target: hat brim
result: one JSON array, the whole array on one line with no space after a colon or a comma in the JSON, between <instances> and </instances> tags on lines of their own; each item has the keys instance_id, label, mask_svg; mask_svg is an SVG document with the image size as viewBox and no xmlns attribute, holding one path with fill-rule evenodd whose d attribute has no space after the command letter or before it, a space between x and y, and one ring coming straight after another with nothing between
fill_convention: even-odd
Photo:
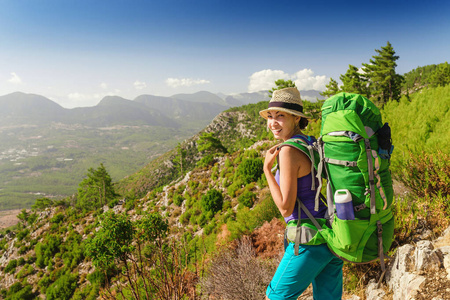
<instances>
[{"instance_id":1,"label":"hat brim","mask_svg":"<svg viewBox=\"0 0 450 300\"><path fill-rule=\"evenodd\" d=\"M267 120L268 116L268 112L271 111L282 111L293 115L302 117L308 119L310 119L311 118L302 113L297 111L281 107L270 107L270 108L263 110L259 111L260 116Z\"/></svg>"}]
</instances>

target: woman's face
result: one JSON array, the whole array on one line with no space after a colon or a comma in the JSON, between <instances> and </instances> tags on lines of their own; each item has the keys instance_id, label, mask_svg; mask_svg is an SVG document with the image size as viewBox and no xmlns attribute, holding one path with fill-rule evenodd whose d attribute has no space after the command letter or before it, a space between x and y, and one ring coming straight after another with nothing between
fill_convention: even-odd
<instances>
[{"instance_id":1,"label":"woman's face","mask_svg":"<svg viewBox=\"0 0 450 300\"><path fill-rule=\"evenodd\" d=\"M268 128L272 131L276 139L280 139L285 141L292 137L295 133L296 124L300 121L300 117L284 112L280 111L269 111L267 119Z\"/></svg>"}]
</instances>

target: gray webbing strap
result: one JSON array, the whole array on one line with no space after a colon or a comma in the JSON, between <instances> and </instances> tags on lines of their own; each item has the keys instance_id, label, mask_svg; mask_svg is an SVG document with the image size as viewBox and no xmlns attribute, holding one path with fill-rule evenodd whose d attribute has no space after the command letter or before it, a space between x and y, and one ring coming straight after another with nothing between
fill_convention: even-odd
<instances>
[{"instance_id":1,"label":"gray webbing strap","mask_svg":"<svg viewBox=\"0 0 450 300\"><path fill-rule=\"evenodd\" d=\"M299 199L297 199L298 207L298 216L294 246L294 255L298 256L299 252L299 248L301 233L301 210L303 210L314 225L320 231L324 230L307 208Z\"/></svg>"},{"instance_id":2,"label":"gray webbing strap","mask_svg":"<svg viewBox=\"0 0 450 300\"><path fill-rule=\"evenodd\" d=\"M322 136L320 136L318 140L317 140L315 144L317 148L319 155L319 164L318 164L316 177L318 180L319 187L318 185L315 198L315 211L318 211L319 205L319 200L322 187L322 175L324 164L324 155L323 150L324 152L323 145Z\"/></svg>"},{"instance_id":3,"label":"gray webbing strap","mask_svg":"<svg viewBox=\"0 0 450 300\"><path fill-rule=\"evenodd\" d=\"M376 179L377 177L377 182L376 186L380 194L380 196L384 202L383 210L385 210L387 207L387 199L383 188L381 185L381 179L379 173L380 168L380 164L379 157L377 151L373 150L372 151L372 155L375 161L375 172L374 172Z\"/></svg>"},{"instance_id":4,"label":"gray webbing strap","mask_svg":"<svg viewBox=\"0 0 450 300\"><path fill-rule=\"evenodd\" d=\"M308 145L307 148L309 151L311 163L311 173L312 179L311 190L315 190L315 174L314 170L315 164L315 159L313 149L314 148L310 145Z\"/></svg>"},{"instance_id":5,"label":"gray webbing strap","mask_svg":"<svg viewBox=\"0 0 450 300\"><path fill-rule=\"evenodd\" d=\"M374 174L372 156L371 150L370 143L369 139L365 139L365 147L367 156L368 166L369 179L370 197L370 213L375 215L376 211L376 199L374 178Z\"/></svg>"},{"instance_id":6,"label":"gray webbing strap","mask_svg":"<svg viewBox=\"0 0 450 300\"><path fill-rule=\"evenodd\" d=\"M300 202L301 209L305 212L308 217L316 227L319 231L321 231L323 230L321 226L310 212L304 204Z\"/></svg>"},{"instance_id":7,"label":"gray webbing strap","mask_svg":"<svg viewBox=\"0 0 450 300\"><path fill-rule=\"evenodd\" d=\"M342 165L348 167L355 167L357 166L357 162L355 161L347 161L334 159L325 157L325 159L324 157L325 162L337 165Z\"/></svg>"},{"instance_id":8,"label":"gray webbing strap","mask_svg":"<svg viewBox=\"0 0 450 300\"><path fill-rule=\"evenodd\" d=\"M385 257L383 249L383 240L382 236L383 230L382 225L380 220L377 220L377 225L378 245L378 255L380 260L380 264L382 272L382 274L378 283L379 286L381 282L386 271L385 262L385 260L384 262Z\"/></svg>"},{"instance_id":9,"label":"gray webbing strap","mask_svg":"<svg viewBox=\"0 0 450 300\"><path fill-rule=\"evenodd\" d=\"M299 250L301 225L301 202L297 197L298 209L298 217L296 231L295 239L294 244L294 255L296 255L296 257L299 253Z\"/></svg>"}]
</instances>

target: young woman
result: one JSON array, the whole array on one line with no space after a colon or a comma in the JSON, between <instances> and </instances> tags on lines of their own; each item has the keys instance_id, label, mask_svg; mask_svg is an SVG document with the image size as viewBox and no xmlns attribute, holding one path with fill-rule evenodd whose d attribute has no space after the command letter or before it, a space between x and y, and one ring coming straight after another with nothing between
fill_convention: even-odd
<instances>
[{"instance_id":1,"label":"young woman","mask_svg":"<svg viewBox=\"0 0 450 300\"><path fill-rule=\"evenodd\" d=\"M299 255L294 255L294 243L289 241L285 253L266 292L266 299L274 300L283 299L297 299L312 282L313 288L313 296L315 300L330 300L341 299L342 293L342 261L331 253L326 245L299 245ZM264 164L264 172L267 179L272 197L286 223L299 220L297 198L303 203L316 218L323 218L327 210L322 202L318 211L314 211L315 191L311 190L312 177L311 172L311 162L307 156L296 148L286 146L281 148L277 145L268 150L266 156ZM309 138L300 131L308 124L307 118L303 113L303 107L299 91L292 87L274 91L268 109L260 111L260 115L267 120L267 125L277 139L284 142L291 138ZM272 173L272 167L278 157L278 167L275 177ZM307 218L302 210L300 218Z\"/></svg>"}]
</instances>

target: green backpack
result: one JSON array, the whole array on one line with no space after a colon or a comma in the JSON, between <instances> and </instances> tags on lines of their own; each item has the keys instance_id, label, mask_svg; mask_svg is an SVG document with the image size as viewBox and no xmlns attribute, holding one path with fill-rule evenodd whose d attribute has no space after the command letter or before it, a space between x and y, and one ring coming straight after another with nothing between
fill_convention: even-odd
<instances>
[{"instance_id":1,"label":"green backpack","mask_svg":"<svg viewBox=\"0 0 450 300\"><path fill-rule=\"evenodd\" d=\"M348 93L340 93L324 101L322 108L322 120L321 135L312 147L306 143L296 140L289 140L282 144L295 147L305 153L311 160L320 183L317 188L316 205L317 210L322 183L322 177L327 178L327 200L328 206L327 223L322 219L315 220L303 205L299 203L299 209L303 209L310 219L307 223L303 219L295 225L297 227L295 241L306 244L315 244L326 243L331 251L337 256L347 261L355 263L366 263L380 258L381 268L385 271L384 260L385 254L390 248L393 239L394 219L391 210L393 195L392 181L389 169L389 159L393 149L391 142L390 129L387 123L383 125L379 109L368 99L358 94ZM349 212L353 217L342 219L338 216L340 211L334 209L343 204L336 204L335 200L340 199L342 195L349 196L351 200L350 205L354 210ZM311 238L307 241L302 241L303 227L305 227L316 229L315 235L309 234Z\"/></svg>"}]
</instances>

